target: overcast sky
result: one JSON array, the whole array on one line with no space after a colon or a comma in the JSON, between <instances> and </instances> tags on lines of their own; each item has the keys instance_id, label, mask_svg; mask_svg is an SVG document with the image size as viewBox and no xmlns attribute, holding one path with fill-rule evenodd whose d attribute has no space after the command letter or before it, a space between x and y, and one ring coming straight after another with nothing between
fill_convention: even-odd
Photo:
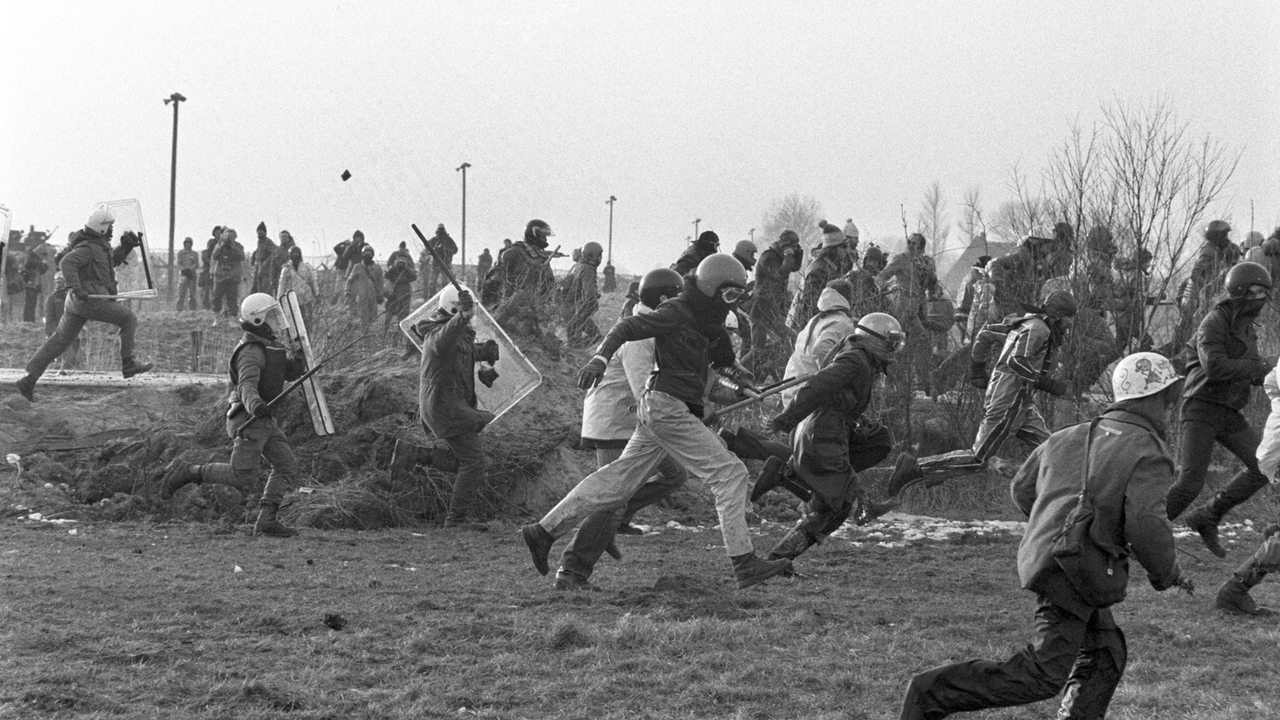
<instances>
[{"instance_id":1,"label":"overcast sky","mask_svg":"<svg viewBox=\"0 0 1280 720\"><path fill-rule=\"evenodd\" d=\"M1280 224L1280 3L1084 2L529 2L154 2L68 3L47 1L8 7L0 63L6 101L0 107L0 202L12 210L15 227L59 228L58 237L82 225L95 200L139 198L153 249L167 247L172 109L161 102L174 91L185 95L179 122L176 234L203 244L215 224L229 224L250 241L257 223L290 230L310 255L361 229L383 257L418 224L428 233L441 221L461 239L461 162L472 163L467 178L468 257L520 234L533 216L548 220L565 249L607 239L609 194L615 195L614 264L633 273L673 262L698 217L727 243L746 237L773 200L793 191L815 196L833 222L852 217L867 237L900 235L899 203L913 215L928 184L937 179L955 209L965 188L978 185L990 210L1005 198L1012 165L1035 173L1075 119L1093 122L1102 103L1167 97L1183 119L1244 153L1227 198L1215 211L1247 231L1251 199L1260 229Z\"/></svg>"}]
</instances>

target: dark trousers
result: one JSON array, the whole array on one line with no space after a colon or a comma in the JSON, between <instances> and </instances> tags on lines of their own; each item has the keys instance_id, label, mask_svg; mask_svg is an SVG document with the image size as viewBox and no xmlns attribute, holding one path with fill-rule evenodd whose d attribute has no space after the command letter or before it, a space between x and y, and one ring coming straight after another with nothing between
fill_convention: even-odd
<instances>
[{"instance_id":1,"label":"dark trousers","mask_svg":"<svg viewBox=\"0 0 1280 720\"><path fill-rule=\"evenodd\" d=\"M216 313L221 312L228 317L235 317L239 311L239 280L235 279L216 281L211 302L211 309Z\"/></svg>"},{"instance_id":2,"label":"dark trousers","mask_svg":"<svg viewBox=\"0 0 1280 720\"><path fill-rule=\"evenodd\" d=\"M908 687L900 716L901 720L937 720L956 712L1028 704L1053 697L1065 688L1057 718L1102 719L1127 662L1127 649L1123 633L1115 624L1111 612L1106 609L1095 610L1088 618L1081 618L1039 596L1035 613L1036 641L1005 661L970 661L939 667L915 676Z\"/></svg>"},{"instance_id":3,"label":"dark trousers","mask_svg":"<svg viewBox=\"0 0 1280 720\"><path fill-rule=\"evenodd\" d=\"M26 287L25 292L23 318L24 322L32 323L39 322L37 315L38 310L40 306L40 291L39 287Z\"/></svg>"},{"instance_id":4,"label":"dark trousers","mask_svg":"<svg viewBox=\"0 0 1280 720\"><path fill-rule=\"evenodd\" d=\"M48 338L26 366L28 377L39 379L51 363L69 349L80 333L87 321L92 320L110 323L120 327L120 343L122 363L133 357L137 318L126 304L105 300L88 300L77 305L75 311L69 310L64 312L55 332Z\"/></svg>"},{"instance_id":5,"label":"dark trousers","mask_svg":"<svg viewBox=\"0 0 1280 720\"><path fill-rule=\"evenodd\" d=\"M196 297L196 281L185 277L179 280L178 293L178 297L176 309L180 311L184 308L184 301L186 301L190 310L197 310Z\"/></svg>"},{"instance_id":6,"label":"dark trousers","mask_svg":"<svg viewBox=\"0 0 1280 720\"><path fill-rule=\"evenodd\" d=\"M1183 403L1180 434L1180 470L1178 478L1166 495L1167 514L1170 519L1176 518L1192 504L1203 488L1214 443L1220 443L1246 466L1216 495L1209 506L1218 520L1232 508L1246 501L1256 492L1267 484L1267 479L1260 471L1256 456L1261 437L1247 422L1242 413L1229 407L1188 397Z\"/></svg>"},{"instance_id":7,"label":"dark trousers","mask_svg":"<svg viewBox=\"0 0 1280 720\"><path fill-rule=\"evenodd\" d=\"M479 510L476 506L480 491L485 484L487 472L487 461L477 433L466 433L456 436L443 438L457 458L459 465L446 517L456 519L471 517L477 517Z\"/></svg>"}]
</instances>

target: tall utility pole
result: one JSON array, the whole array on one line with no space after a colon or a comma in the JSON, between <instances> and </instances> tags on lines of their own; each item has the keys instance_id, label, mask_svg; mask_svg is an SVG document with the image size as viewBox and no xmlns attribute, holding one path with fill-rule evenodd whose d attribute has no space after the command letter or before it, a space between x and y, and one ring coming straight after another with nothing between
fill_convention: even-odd
<instances>
[{"instance_id":1,"label":"tall utility pole","mask_svg":"<svg viewBox=\"0 0 1280 720\"><path fill-rule=\"evenodd\" d=\"M752 227L749 231L750 242L754 243L754 233L756 229Z\"/></svg>"},{"instance_id":2,"label":"tall utility pole","mask_svg":"<svg viewBox=\"0 0 1280 720\"><path fill-rule=\"evenodd\" d=\"M176 159L178 135L178 126L179 104L187 99L179 93L175 92L163 101L166 105L173 103L173 122L171 164L170 202L169 223L167 287L168 299L171 303L174 299L175 265L175 209L176 187Z\"/></svg>"},{"instance_id":3,"label":"tall utility pole","mask_svg":"<svg viewBox=\"0 0 1280 720\"><path fill-rule=\"evenodd\" d=\"M460 261L460 275L465 285L467 275L466 272L466 170L472 165L468 162L463 162L456 170L462 172L462 207Z\"/></svg>"},{"instance_id":4,"label":"tall utility pole","mask_svg":"<svg viewBox=\"0 0 1280 720\"><path fill-rule=\"evenodd\" d=\"M607 264L611 265L612 238L613 220L613 206L617 199L615 196L611 195L606 202L609 206L609 216L608 243Z\"/></svg>"},{"instance_id":5,"label":"tall utility pole","mask_svg":"<svg viewBox=\"0 0 1280 720\"><path fill-rule=\"evenodd\" d=\"M701 221L701 218L697 218L693 221L694 229L693 238L695 242L699 236L698 228Z\"/></svg>"}]
</instances>

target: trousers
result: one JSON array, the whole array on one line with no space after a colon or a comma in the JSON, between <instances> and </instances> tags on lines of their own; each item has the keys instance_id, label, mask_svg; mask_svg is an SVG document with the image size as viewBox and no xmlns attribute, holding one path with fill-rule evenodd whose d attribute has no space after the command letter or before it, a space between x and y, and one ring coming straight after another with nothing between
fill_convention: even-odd
<instances>
[{"instance_id":1,"label":"trousers","mask_svg":"<svg viewBox=\"0 0 1280 720\"><path fill-rule=\"evenodd\" d=\"M1097 609L1087 618L1081 618L1039 595L1035 615L1036 640L1004 662L979 660L957 663L936 668L917 675L910 682L902 705L901 720L938 720L956 712L1026 704L1051 698L1066 688L1056 718L1103 719L1127 662L1127 648L1123 632L1117 627L1109 609Z\"/></svg>"},{"instance_id":2,"label":"trousers","mask_svg":"<svg viewBox=\"0 0 1280 720\"><path fill-rule=\"evenodd\" d=\"M1259 469L1257 453L1260 442L1259 434L1248 423L1242 413L1229 407L1191 397L1184 401L1181 417L1180 436L1180 471L1177 479L1166 495L1167 516L1172 519L1182 514L1203 489L1215 441L1221 444L1246 466L1228 482L1212 501L1212 510L1219 518L1232 508L1242 503L1267 484L1267 479Z\"/></svg>"},{"instance_id":3,"label":"trousers","mask_svg":"<svg viewBox=\"0 0 1280 720\"><path fill-rule=\"evenodd\" d=\"M714 496L725 548L730 557L753 553L753 548L746 522L748 472L742 461L730 453L717 435L692 414L684 402L664 392L650 389L642 396L638 406L638 425L619 459L585 478L538 522L553 537L562 537L592 512L620 510L653 473L664 457L668 456L693 476L706 484Z\"/></svg>"},{"instance_id":4,"label":"trousers","mask_svg":"<svg viewBox=\"0 0 1280 720\"><path fill-rule=\"evenodd\" d=\"M1050 434L1043 418L1032 402L1033 387L1031 383L1007 371L998 369L993 372L984 397L984 415L971 448L923 458L919 461L920 468L927 473L940 471L977 472L997 453L1006 440L1015 436L1032 449L1044 442Z\"/></svg>"},{"instance_id":5,"label":"trousers","mask_svg":"<svg viewBox=\"0 0 1280 720\"><path fill-rule=\"evenodd\" d=\"M120 328L120 348L122 361L133 356L137 319L133 312L124 304L106 300L89 300L76 303L74 310L68 309L64 312L54 333L48 337L26 366L26 372L32 379L38 379L52 362L66 351L77 338L86 323L91 320L113 324Z\"/></svg>"},{"instance_id":6,"label":"trousers","mask_svg":"<svg viewBox=\"0 0 1280 720\"><path fill-rule=\"evenodd\" d=\"M203 465L200 470L202 482L226 484L244 490L252 488L256 482L261 459L266 459L271 469L260 502L264 506L278 507L290 485L298 483L299 471L296 459L285 435L274 419L269 417L256 420L243 431L240 437L235 437L235 432L248 418L248 414L240 413L226 421L226 431L234 441L229 463L214 463Z\"/></svg>"},{"instance_id":7,"label":"trousers","mask_svg":"<svg viewBox=\"0 0 1280 720\"><path fill-rule=\"evenodd\" d=\"M488 464L480 442L478 433L465 433L444 439L457 458L459 463L446 517L451 518L473 517L478 513L477 503L480 492L486 481ZM428 437L432 434L427 430Z\"/></svg>"}]
</instances>

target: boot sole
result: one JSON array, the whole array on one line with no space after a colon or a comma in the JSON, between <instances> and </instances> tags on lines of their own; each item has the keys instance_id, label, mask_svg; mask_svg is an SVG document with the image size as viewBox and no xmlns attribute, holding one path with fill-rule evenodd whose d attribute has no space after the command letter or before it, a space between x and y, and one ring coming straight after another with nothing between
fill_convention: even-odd
<instances>
[{"instance_id":1,"label":"boot sole","mask_svg":"<svg viewBox=\"0 0 1280 720\"><path fill-rule=\"evenodd\" d=\"M541 547L542 543L537 531L540 526L534 525L522 526L520 532L521 536L529 550L534 567L540 574L546 576L549 572L549 554L551 545L547 543L546 547Z\"/></svg>"},{"instance_id":2,"label":"boot sole","mask_svg":"<svg viewBox=\"0 0 1280 720\"><path fill-rule=\"evenodd\" d=\"M747 578L737 580L737 587L740 589L745 589L764 582L774 577L794 572L790 559L768 572Z\"/></svg>"}]
</instances>

